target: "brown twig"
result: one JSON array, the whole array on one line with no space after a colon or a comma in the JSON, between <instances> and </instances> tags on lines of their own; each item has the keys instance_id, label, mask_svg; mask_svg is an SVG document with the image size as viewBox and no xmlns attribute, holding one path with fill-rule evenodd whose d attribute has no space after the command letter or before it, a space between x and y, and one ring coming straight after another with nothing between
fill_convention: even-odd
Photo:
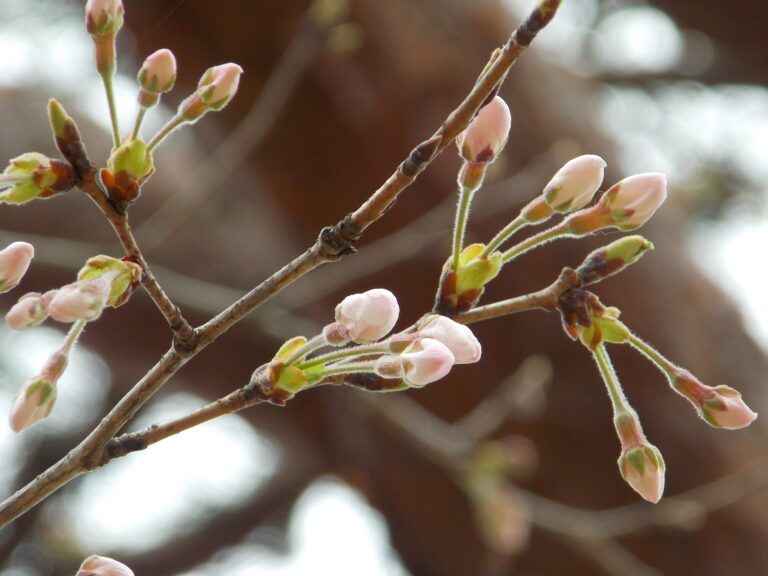
<instances>
[{"instance_id":1,"label":"brown twig","mask_svg":"<svg viewBox=\"0 0 768 576\"><path fill-rule=\"evenodd\" d=\"M194 336L194 330L183 316L178 308L165 293L153 274L140 249L134 237L128 221L128 216L115 209L104 193L96 180L96 172L92 170L85 174L79 186L98 206L111 225L127 255L135 260L141 267L143 272L142 285L163 315L177 338L183 343L188 343Z\"/></svg>"},{"instance_id":2,"label":"brown twig","mask_svg":"<svg viewBox=\"0 0 768 576\"><path fill-rule=\"evenodd\" d=\"M573 269L565 267L555 282L549 286L536 292L478 307L454 317L456 321L465 324L469 324L480 321L517 313L533 309L542 309L550 312L557 308L560 296L569 290L579 287L581 282L578 275Z\"/></svg>"}]
</instances>

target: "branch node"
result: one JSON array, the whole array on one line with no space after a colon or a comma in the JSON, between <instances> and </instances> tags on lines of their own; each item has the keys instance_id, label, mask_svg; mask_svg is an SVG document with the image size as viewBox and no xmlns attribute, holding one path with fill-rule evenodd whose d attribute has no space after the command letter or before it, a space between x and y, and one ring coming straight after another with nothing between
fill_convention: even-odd
<instances>
[{"instance_id":1,"label":"branch node","mask_svg":"<svg viewBox=\"0 0 768 576\"><path fill-rule=\"evenodd\" d=\"M348 215L338 224L334 226L327 226L322 229L318 237L317 243L323 258L328 261L335 261L346 255L357 252L353 245L359 236L356 232L352 221Z\"/></svg>"}]
</instances>

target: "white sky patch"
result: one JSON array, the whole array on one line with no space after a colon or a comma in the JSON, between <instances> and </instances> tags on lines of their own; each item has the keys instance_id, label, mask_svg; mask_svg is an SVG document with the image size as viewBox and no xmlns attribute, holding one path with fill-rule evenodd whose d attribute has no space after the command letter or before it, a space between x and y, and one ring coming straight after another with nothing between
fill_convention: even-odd
<instances>
[{"instance_id":1,"label":"white sky patch","mask_svg":"<svg viewBox=\"0 0 768 576\"><path fill-rule=\"evenodd\" d=\"M388 530L380 514L374 510L353 490L333 478L325 478L315 482L296 503L288 531L289 554L284 556L273 553L261 547L244 545L221 554L221 561L204 565L184 576L216 576L223 574L230 576L291 576L317 574L332 574L336 576L404 576L408 574L389 545Z\"/></svg>"},{"instance_id":2,"label":"white sky patch","mask_svg":"<svg viewBox=\"0 0 768 576\"><path fill-rule=\"evenodd\" d=\"M742 216L738 220L729 222L707 223L700 225L691 238L689 248L694 260L704 273L723 289L728 291L741 313L748 329L766 351L768 349L768 304L765 298L765 287L768 283L768 269L764 263L765 248L768 244L768 222L763 218L749 218Z\"/></svg>"},{"instance_id":3,"label":"white sky patch","mask_svg":"<svg viewBox=\"0 0 768 576\"><path fill-rule=\"evenodd\" d=\"M684 43L681 34L673 21L661 11L650 7L632 7L618 10L608 15L597 24L591 44L591 51L597 63L603 70L626 75L650 72L662 72L676 67L683 55Z\"/></svg>"},{"instance_id":4,"label":"white sky patch","mask_svg":"<svg viewBox=\"0 0 768 576\"><path fill-rule=\"evenodd\" d=\"M277 470L279 458L275 446L254 430L239 416L231 415L210 422L158 443L141 452L110 463L107 467L85 478L68 504L76 535L86 549L140 551L156 548L187 529L197 521L238 503L258 489ZM185 414L204 404L202 399L190 394L173 394L155 403L134 425L138 428Z\"/></svg>"}]
</instances>

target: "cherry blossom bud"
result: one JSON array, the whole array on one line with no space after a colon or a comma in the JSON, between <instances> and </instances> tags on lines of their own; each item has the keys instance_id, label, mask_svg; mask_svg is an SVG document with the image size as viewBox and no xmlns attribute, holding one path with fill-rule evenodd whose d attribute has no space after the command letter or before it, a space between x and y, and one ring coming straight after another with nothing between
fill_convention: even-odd
<instances>
[{"instance_id":1,"label":"cherry blossom bud","mask_svg":"<svg viewBox=\"0 0 768 576\"><path fill-rule=\"evenodd\" d=\"M645 173L628 177L611 187L601 199L601 203L609 207L613 220L618 228L625 231L638 228L648 221L667 198L666 179L665 174L655 173Z\"/></svg>"},{"instance_id":2,"label":"cherry blossom bud","mask_svg":"<svg viewBox=\"0 0 768 576\"><path fill-rule=\"evenodd\" d=\"M553 209L560 212L567 212L580 209L589 203L602 182L606 163L601 157L594 155L583 155L569 161L561 168L556 173L544 189L543 194L546 203Z\"/></svg>"},{"instance_id":3,"label":"cherry blossom bud","mask_svg":"<svg viewBox=\"0 0 768 576\"><path fill-rule=\"evenodd\" d=\"M581 280L582 287L595 283L620 272L641 258L645 252L654 249L654 245L640 235L632 235L623 237L590 253L576 270Z\"/></svg>"},{"instance_id":4,"label":"cherry blossom bud","mask_svg":"<svg viewBox=\"0 0 768 576\"><path fill-rule=\"evenodd\" d=\"M122 27L124 8L121 0L88 0L85 7L85 19L87 31L92 35L97 36L106 36L114 34Z\"/></svg>"},{"instance_id":5,"label":"cherry blossom bud","mask_svg":"<svg viewBox=\"0 0 768 576\"><path fill-rule=\"evenodd\" d=\"M106 305L110 295L111 287L110 282L104 278L74 282L59 289L49 303L48 310L50 317L57 321L69 323L81 320L91 321L97 319Z\"/></svg>"},{"instance_id":6,"label":"cherry blossom bud","mask_svg":"<svg viewBox=\"0 0 768 576\"><path fill-rule=\"evenodd\" d=\"M454 357L450 349L441 342L430 338L424 338L415 343L400 355L403 362L405 381L412 387L422 387L443 377L449 372L454 363Z\"/></svg>"},{"instance_id":7,"label":"cherry blossom bud","mask_svg":"<svg viewBox=\"0 0 768 576\"><path fill-rule=\"evenodd\" d=\"M433 315L426 318L420 325L418 331L423 338L432 338L444 344L453 353L456 364L467 364L479 361L482 351L480 343L468 327L441 315Z\"/></svg>"},{"instance_id":8,"label":"cherry blossom bud","mask_svg":"<svg viewBox=\"0 0 768 576\"><path fill-rule=\"evenodd\" d=\"M620 472L625 481L639 494L646 500L655 503L659 501L663 493L665 481L665 463L659 450L647 441L636 413L626 411L617 414L613 420L622 446L622 451L618 461Z\"/></svg>"},{"instance_id":9,"label":"cherry blossom bud","mask_svg":"<svg viewBox=\"0 0 768 576\"><path fill-rule=\"evenodd\" d=\"M17 286L26 272L34 255L34 249L31 244L24 242L13 242L0 252L0 293L6 292Z\"/></svg>"},{"instance_id":10,"label":"cherry blossom bud","mask_svg":"<svg viewBox=\"0 0 768 576\"><path fill-rule=\"evenodd\" d=\"M336 308L336 321L346 329L350 339L356 342L374 342L385 336L390 332L397 320L399 313L399 308L396 298L388 289L373 289L364 293L347 296Z\"/></svg>"},{"instance_id":11,"label":"cherry blossom bud","mask_svg":"<svg viewBox=\"0 0 768 576\"><path fill-rule=\"evenodd\" d=\"M101 170L100 175L102 182L107 190L109 198L116 207L122 211L139 196L141 185L154 173L153 157L146 144L142 139L137 137L130 140L112 150L107 162L107 168Z\"/></svg>"},{"instance_id":12,"label":"cherry blossom bud","mask_svg":"<svg viewBox=\"0 0 768 576\"><path fill-rule=\"evenodd\" d=\"M176 77L176 61L173 53L167 49L160 49L155 52L146 58L138 74L138 81L142 88L147 91L155 94L169 91L173 87Z\"/></svg>"},{"instance_id":13,"label":"cherry blossom bud","mask_svg":"<svg viewBox=\"0 0 768 576\"><path fill-rule=\"evenodd\" d=\"M10 416L10 425L14 432L19 432L24 429L47 417L51 413L57 394L55 382L37 377L28 381L17 394L12 405Z\"/></svg>"},{"instance_id":14,"label":"cherry blossom bud","mask_svg":"<svg viewBox=\"0 0 768 576\"><path fill-rule=\"evenodd\" d=\"M757 418L757 414L750 409L743 400L741 394L735 389L722 385L713 388L702 383L686 370L679 368L674 368L670 375L670 380L675 390L689 400L697 410L701 418L714 427L729 429L740 429L749 425Z\"/></svg>"},{"instance_id":15,"label":"cherry blossom bud","mask_svg":"<svg viewBox=\"0 0 768 576\"><path fill-rule=\"evenodd\" d=\"M111 558L93 555L85 559L77 572L76 576L134 576L134 572L126 565Z\"/></svg>"},{"instance_id":16,"label":"cherry blossom bud","mask_svg":"<svg viewBox=\"0 0 768 576\"><path fill-rule=\"evenodd\" d=\"M511 126L511 114L508 106L502 98L496 96L488 104L481 108L476 116L465 130L458 136L457 140L460 156L470 162L487 164L494 161L501 151L506 143Z\"/></svg>"},{"instance_id":17,"label":"cherry blossom bud","mask_svg":"<svg viewBox=\"0 0 768 576\"><path fill-rule=\"evenodd\" d=\"M243 70L239 65L232 63L226 63L208 69L202 76L197 89L202 101L210 108L214 110L218 110L224 107L236 93Z\"/></svg>"},{"instance_id":18,"label":"cherry blossom bud","mask_svg":"<svg viewBox=\"0 0 768 576\"><path fill-rule=\"evenodd\" d=\"M5 317L7 324L12 328L18 330L26 329L37 325L43 322L47 317L47 303L45 298L40 293L33 293L24 294L9 311Z\"/></svg>"},{"instance_id":19,"label":"cherry blossom bud","mask_svg":"<svg viewBox=\"0 0 768 576\"><path fill-rule=\"evenodd\" d=\"M618 461L619 468L623 478L639 495L649 502L656 503L662 498L665 482L665 463L659 450L647 442L645 445L623 451Z\"/></svg>"},{"instance_id":20,"label":"cherry blossom bud","mask_svg":"<svg viewBox=\"0 0 768 576\"><path fill-rule=\"evenodd\" d=\"M53 160L42 154L35 152L28 152L10 160L10 164L0 176L0 202L12 204L22 204L37 198L47 198L56 192L70 189L74 183L74 176L71 166L67 163L60 160Z\"/></svg>"}]
</instances>

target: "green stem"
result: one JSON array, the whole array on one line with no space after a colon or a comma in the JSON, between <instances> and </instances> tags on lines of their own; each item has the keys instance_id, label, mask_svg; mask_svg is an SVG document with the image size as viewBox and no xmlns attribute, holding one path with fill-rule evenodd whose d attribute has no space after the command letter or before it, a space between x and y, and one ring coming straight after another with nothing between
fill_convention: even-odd
<instances>
[{"instance_id":1,"label":"green stem","mask_svg":"<svg viewBox=\"0 0 768 576\"><path fill-rule=\"evenodd\" d=\"M462 251L464 238L471 202L476 189L461 186L460 195L456 215L454 230L452 260L452 266L453 270L458 270L459 264L459 258Z\"/></svg>"},{"instance_id":2,"label":"green stem","mask_svg":"<svg viewBox=\"0 0 768 576\"><path fill-rule=\"evenodd\" d=\"M572 235L563 222L551 228L543 231L523 241L504 252L501 263L505 264L520 255L540 245L556 238Z\"/></svg>"},{"instance_id":3,"label":"green stem","mask_svg":"<svg viewBox=\"0 0 768 576\"><path fill-rule=\"evenodd\" d=\"M113 82L113 71L111 70L100 73L106 92L110 116L113 134L114 146L116 148L120 145L121 141L116 108L114 95Z\"/></svg>"},{"instance_id":4,"label":"green stem","mask_svg":"<svg viewBox=\"0 0 768 576\"><path fill-rule=\"evenodd\" d=\"M616 375L604 344L600 344L593 350L593 354L613 405L614 413L614 417L623 414L634 414L634 410L630 406L627 400L620 383Z\"/></svg>"},{"instance_id":5,"label":"green stem","mask_svg":"<svg viewBox=\"0 0 768 576\"><path fill-rule=\"evenodd\" d=\"M86 320L80 320L73 323L65 338L64 342L61 348L61 352L68 355L82 332L87 322Z\"/></svg>"},{"instance_id":6,"label":"green stem","mask_svg":"<svg viewBox=\"0 0 768 576\"><path fill-rule=\"evenodd\" d=\"M526 226L529 221L521 215L519 215L492 238L492 239L480 255L478 259L482 259L486 258L518 230Z\"/></svg>"},{"instance_id":7,"label":"green stem","mask_svg":"<svg viewBox=\"0 0 768 576\"><path fill-rule=\"evenodd\" d=\"M631 334L628 343L644 355L664 373L667 377L672 378L673 370L674 365L651 346L633 334Z\"/></svg>"},{"instance_id":8,"label":"green stem","mask_svg":"<svg viewBox=\"0 0 768 576\"><path fill-rule=\"evenodd\" d=\"M389 345L382 346L381 343L358 346L328 353L311 359L296 366L300 369L304 370L322 364L336 360L340 360L358 356L362 356L379 353L389 353ZM355 364L344 363L344 366L347 367Z\"/></svg>"},{"instance_id":9,"label":"green stem","mask_svg":"<svg viewBox=\"0 0 768 576\"><path fill-rule=\"evenodd\" d=\"M170 119L150 141L147 145L147 151L149 152L154 148L167 136L176 128L186 121L183 116L177 113L174 117Z\"/></svg>"},{"instance_id":10,"label":"green stem","mask_svg":"<svg viewBox=\"0 0 768 576\"><path fill-rule=\"evenodd\" d=\"M140 128L146 113L147 108L140 106L136 118L133 130L131 134L131 138L135 139L139 137Z\"/></svg>"},{"instance_id":11,"label":"green stem","mask_svg":"<svg viewBox=\"0 0 768 576\"><path fill-rule=\"evenodd\" d=\"M323 378L336 375L340 375L354 373L375 373L375 365L370 362L361 362L357 363L353 363L345 364L340 367L331 367L322 371L322 376Z\"/></svg>"},{"instance_id":12,"label":"green stem","mask_svg":"<svg viewBox=\"0 0 768 576\"><path fill-rule=\"evenodd\" d=\"M285 366L291 365L301 358L326 345L328 345L323 335L319 334L309 340L302 346L297 349L288 359L283 362Z\"/></svg>"}]
</instances>

